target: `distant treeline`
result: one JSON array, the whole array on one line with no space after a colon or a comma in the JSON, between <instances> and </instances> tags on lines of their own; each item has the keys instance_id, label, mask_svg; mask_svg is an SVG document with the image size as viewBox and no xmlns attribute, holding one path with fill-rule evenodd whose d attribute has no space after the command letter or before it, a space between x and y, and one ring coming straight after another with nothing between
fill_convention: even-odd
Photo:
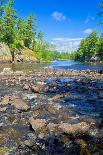
<instances>
[{"instance_id":1,"label":"distant treeline","mask_svg":"<svg viewBox=\"0 0 103 155\"><path fill-rule=\"evenodd\" d=\"M74 52L70 54L72 59L78 60L81 61L89 61L94 59L95 60L97 59L102 61L103 59L103 34L101 34L100 38L96 32L92 32L86 39L82 40L79 47L77 51L74 51Z\"/></svg>"}]
</instances>

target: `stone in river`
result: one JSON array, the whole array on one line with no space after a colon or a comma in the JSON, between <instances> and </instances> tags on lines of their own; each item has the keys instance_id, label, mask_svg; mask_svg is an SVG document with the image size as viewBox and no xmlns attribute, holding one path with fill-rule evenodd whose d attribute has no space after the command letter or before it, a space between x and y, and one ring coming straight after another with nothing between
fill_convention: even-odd
<instances>
[{"instance_id":1,"label":"stone in river","mask_svg":"<svg viewBox=\"0 0 103 155\"><path fill-rule=\"evenodd\" d=\"M4 106L8 105L10 100L10 96L6 96L8 95L4 96L0 104L0 105L4 105Z\"/></svg>"},{"instance_id":2,"label":"stone in river","mask_svg":"<svg viewBox=\"0 0 103 155\"><path fill-rule=\"evenodd\" d=\"M16 109L23 111L26 111L30 110L30 106L28 101L26 100L24 100L18 97L14 96L12 98L12 102Z\"/></svg>"},{"instance_id":3,"label":"stone in river","mask_svg":"<svg viewBox=\"0 0 103 155\"><path fill-rule=\"evenodd\" d=\"M31 125L34 130L35 131L39 131L43 129L44 128L45 128L47 121L44 119L34 119L32 116L29 120L29 121Z\"/></svg>"},{"instance_id":4,"label":"stone in river","mask_svg":"<svg viewBox=\"0 0 103 155\"><path fill-rule=\"evenodd\" d=\"M30 88L28 84L26 84L23 86L23 90L29 90L29 88Z\"/></svg>"},{"instance_id":5,"label":"stone in river","mask_svg":"<svg viewBox=\"0 0 103 155\"><path fill-rule=\"evenodd\" d=\"M81 123L70 125L72 124L64 123L59 126L59 130L61 131L69 134L70 133L75 135L76 134L81 133L85 133L89 132L90 126L85 122L81 122Z\"/></svg>"},{"instance_id":6,"label":"stone in river","mask_svg":"<svg viewBox=\"0 0 103 155\"><path fill-rule=\"evenodd\" d=\"M40 93L43 89L45 87L45 83L43 82L37 82L37 83L31 86L31 91L34 93Z\"/></svg>"}]
</instances>

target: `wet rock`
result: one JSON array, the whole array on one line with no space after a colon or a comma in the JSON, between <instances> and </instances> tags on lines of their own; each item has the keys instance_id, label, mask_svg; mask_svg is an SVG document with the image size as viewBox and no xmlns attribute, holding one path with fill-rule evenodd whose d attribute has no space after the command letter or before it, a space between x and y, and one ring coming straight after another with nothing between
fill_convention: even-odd
<instances>
[{"instance_id":1,"label":"wet rock","mask_svg":"<svg viewBox=\"0 0 103 155\"><path fill-rule=\"evenodd\" d=\"M71 134L69 133L76 135L74 134L82 133L80 134L89 132L90 127L86 122L82 122L80 123L71 125L67 123L64 123L59 126L59 130L66 133Z\"/></svg>"},{"instance_id":2,"label":"wet rock","mask_svg":"<svg viewBox=\"0 0 103 155\"><path fill-rule=\"evenodd\" d=\"M56 133L58 128L58 124L50 123L47 125L47 128L50 134Z\"/></svg>"},{"instance_id":3,"label":"wet rock","mask_svg":"<svg viewBox=\"0 0 103 155\"><path fill-rule=\"evenodd\" d=\"M9 129L6 129L0 132L0 144L1 146L8 145L9 143L9 147L12 145L16 145L17 146L21 143L20 138L20 134L17 132L18 131L12 128L7 128Z\"/></svg>"},{"instance_id":4,"label":"wet rock","mask_svg":"<svg viewBox=\"0 0 103 155\"><path fill-rule=\"evenodd\" d=\"M32 86L31 87L31 91L34 93L40 93L40 88L34 85Z\"/></svg>"},{"instance_id":5,"label":"wet rock","mask_svg":"<svg viewBox=\"0 0 103 155\"><path fill-rule=\"evenodd\" d=\"M66 96L63 94L59 94L61 95L56 95L51 99L53 100L57 100Z\"/></svg>"},{"instance_id":6,"label":"wet rock","mask_svg":"<svg viewBox=\"0 0 103 155\"><path fill-rule=\"evenodd\" d=\"M10 100L10 96L6 96L8 95L4 96L0 104L0 105L4 105L5 106L9 104Z\"/></svg>"},{"instance_id":7,"label":"wet rock","mask_svg":"<svg viewBox=\"0 0 103 155\"><path fill-rule=\"evenodd\" d=\"M40 93L43 89L45 87L45 83L43 82L37 82L37 83L31 86L31 91L34 93Z\"/></svg>"},{"instance_id":8,"label":"wet rock","mask_svg":"<svg viewBox=\"0 0 103 155\"><path fill-rule=\"evenodd\" d=\"M47 122L45 119L34 119L32 116L29 120L29 121L31 125L35 132L36 131L42 131L43 133L43 129L45 129Z\"/></svg>"},{"instance_id":9,"label":"wet rock","mask_svg":"<svg viewBox=\"0 0 103 155\"><path fill-rule=\"evenodd\" d=\"M30 110L30 105L28 101L26 100L24 100L16 96L13 96L11 99L13 104L18 110L22 111L26 111Z\"/></svg>"}]
</instances>

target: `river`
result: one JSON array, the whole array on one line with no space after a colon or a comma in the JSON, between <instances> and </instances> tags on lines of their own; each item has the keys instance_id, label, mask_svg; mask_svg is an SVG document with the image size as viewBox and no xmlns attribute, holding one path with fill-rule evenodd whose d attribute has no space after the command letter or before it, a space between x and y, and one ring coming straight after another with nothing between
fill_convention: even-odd
<instances>
[{"instance_id":1,"label":"river","mask_svg":"<svg viewBox=\"0 0 103 155\"><path fill-rule=\"evenodd\" d=\"M83 63L77 62L73 60L56 60L50 63L19 63L15 64L5 63L1 63L0 66L0 73L3 69L4 68L10 68L14 71L18 71L18 70L28 73L31 71L34 72L39 69L41 68L45 68L49 67L57 69L63 69L70 70L68 69L77 70L98 70L96 71L101 70L103 69L103 63Z\"/></svg>"},{"instance_id":2,"label":"river","mask_svg":"<svg viewBox=\"0 0 103 155\"><path fill-rule=\"evenodd\" d=\"M26 64L0 64L0 72L2 72L4 68L10 68L14 71L23 71L23 73L27 73L28 77L24 75L19 77L19 81L15 76L13 77L4 77L4 79L0 81L0 104L0 113L0 145L4 148L0 148L0 151L6 147L8 152L13 155L17 152L17 154L26 154L31 155L35 154L40 155L69 155L79 155L81 146L82 151L86 151L83 155L95 154L99 154L98 155L103 153L103 89L103 80L77 77L79 78L65 78L65 76L52 79L44 79L43 83L46 83L44 87L42 92L35 93L33 90L37 87L37 82L42 85L42 82L38 80L38 77L42 79L42 78L46 73L41 72L43 68L53 68L61 72L62 69L67 71L70 70L103 70L103 64L84 64L70 60L67 61L54 61L51 63L33 64L24 63ZM30 109L27 111L22 111L21 109L25 108L25 104L23 100L30 103ZM64 130L70 132L70 127L72 131L72 135L66 134ZM31 129L32 122L30 122L30 118L34 118L34 124ZM80 130L86 130L85 134L80 131L77 133L78 128ZM59 133L59 129L63 128L63 134ZM33 78L29 80L29 72ZM45 124L44 126L41 131L41 124ZM36 72L37 73L36 77L32 75ZM41 121L46 120L46 124ZM51 133L53 128L55 133ZM18 101L15 103L16 99ZM26 85L24 90L25 83ZM49 75L49 71L47 74ZM35 120L37 121L35 124Z\"/></svg>"}]
</instances>

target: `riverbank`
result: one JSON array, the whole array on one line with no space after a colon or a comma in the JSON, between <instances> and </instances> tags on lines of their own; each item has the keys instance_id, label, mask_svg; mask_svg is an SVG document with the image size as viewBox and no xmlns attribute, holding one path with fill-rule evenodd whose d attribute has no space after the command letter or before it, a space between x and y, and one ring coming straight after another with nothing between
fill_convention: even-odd
<instances>
[{"instance_id":1,"label":"riverbank","mask_svg":"<svg viewBox=\"0 0 103 155\"><path fill-rule=\"evenodd\" d=\"M1 127L0 134L0 153L3 154L9 153L8 154L26 154L38 154L42 155L48 154L61 155L76 154L74 155L83 154L102 154L103 152L103 112L103 74L95 72L88 71L62 70L57 70L48 68L46 69L40 69L33 73L25 74L19 71L14 72L10 69L4 69L0 74L0 126Z\"/></svg>"}]
</instances>

